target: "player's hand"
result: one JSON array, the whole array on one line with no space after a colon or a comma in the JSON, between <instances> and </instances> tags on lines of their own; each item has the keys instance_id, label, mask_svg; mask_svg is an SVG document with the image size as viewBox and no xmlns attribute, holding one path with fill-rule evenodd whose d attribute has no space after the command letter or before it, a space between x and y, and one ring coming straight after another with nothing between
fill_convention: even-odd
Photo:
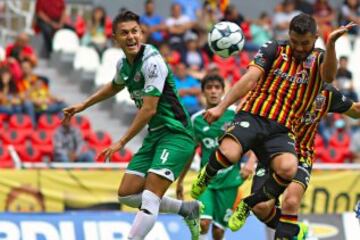
<instances>
[{"instance_id":1,"label":"player's hand","mask_svg":"<svg viewBox=\"0 0 360 240\"><path fill-rule=\"evenodd\" d=\"M252 175L253 171L253 169L249 167L245 164L242 168L241 167L240 174L243 179L247 179L248 178Z\"/></svg>"},{"instance_id":2,"label":"player's hand","mask_svg":"<svg viewBox=\"0 0 360 240\"><path fill-rule=\"evenodd\" d=\"M184 199L184 194L183 183L182 181L178 181L177 183L176 190L176 195L177 199L182 200Z\"/></svg>"},{"instance_id":3,"label":"player's hand","mask_svg":"<svg viewBox=\"0 0 360 240\"><path fill-rule=\"evenodd\" d=\"M332 43L335 43L337 39L341 37L342 35L346 33L352 28L356 26L357 26L357 24L353 22L350 22L350 23L344 26L341 26L335 30L331 32L329 36L328 41Z\"/></svg>"},{"instance_id":4,"label":"player's hand","mask_svg":"<svg viewBox=\"0 0 360 240\"><path fill-rule=\"evenodd\" d=\"M213 108L211 108L209 109L204 112L203 116L206 121L210 124L213 122L214 122L220 118L224 112L224 111L221 107L217 106Z\"/></svg>"},{"instance_id":5,"label":"player's hand","mask_svg":"<svg viewBox=\"0 0 360 240\"><path fill-rule=\"evenodd\" d=\"M116 142L109 147L105 148L99 155L98 158L102 158L105 159L106 162L110 162L113 154L123 148L125 144L124 144L122 140L120 140Z\"/></svg>"},{"instance_id":6,"label":"player's hand","mask_svg":"<svg viewBox=\"0 0 360 240\"><path fill-rule=\"evenodd\" d=\"M62 120L62 123L69 123L70 120L72 116L86 109L85 105L83 103L79 103L63 109L64 117Z\"/></svg>"}]
</instances>

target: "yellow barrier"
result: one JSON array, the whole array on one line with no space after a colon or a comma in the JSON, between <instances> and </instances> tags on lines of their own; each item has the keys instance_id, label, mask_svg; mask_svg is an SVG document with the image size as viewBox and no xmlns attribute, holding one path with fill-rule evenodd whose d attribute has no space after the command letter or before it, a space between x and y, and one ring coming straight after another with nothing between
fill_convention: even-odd
<instances>
[{"instance_id":1,"label":"yellow barrier","mask_svg":"<svg viewBox=\"0 0 360 240\"><path fill-rule=\"evenodd\" d=\"M0 170L0 211L25 212L60 212L69 209L75 209L88 208L96 205L108 203L117 203L117 190L124 170L80 170L41 169L37 170ZM325 171L315 170L312 175L311 181L303 202L302 213L341 213L347 211L352 211L357 201L360 200L360 171L355 171L345 170L339 171L327 170ZM195 179L196 173L190 171L184 183L185 199L190 199L189 193L191 184ZM240 188L241 196L248 196L251 184L251 180L249 180ZM175 184L173 184L166 194L175 198ZM127 208L123 206L123 210L133 211L134 209Z\"/></svg>"}]
</instances>

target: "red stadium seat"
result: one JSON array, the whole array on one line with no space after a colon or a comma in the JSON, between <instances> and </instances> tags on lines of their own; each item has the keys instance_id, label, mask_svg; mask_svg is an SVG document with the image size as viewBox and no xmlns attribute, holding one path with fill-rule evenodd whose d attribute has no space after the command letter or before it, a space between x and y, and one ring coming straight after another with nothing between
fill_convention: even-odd
<instances>
[{"instance_id":1,"label":"red stadium seat","mask_svg":"<svg viewBox=\"0 0 360 240\"><path fill-rule=\"evenodd\" d=\"M16 148L17 151L21 160L24 162L29 162L34 163L43 161L42 160L42 155L41 151L34 146L30 144L29 144L25 146L20 146Z\"/></svg>"},{"instance_id":2,"label":"red stadium seat","mask_svg":"<svg viewBox=\"0 0 360 240\"><path fill-rule=\"evenodd\" d=\"M350 137L348 133L344 131L337 131L330 137L329 141L329 145L334 147L337 148L344 148L349 149L350 145L350 141L351 141Z\"/></svg>"},{"instance_id":3,"label":"red stadium seat","mask_svg":"<svg viewBox=\"0 0 360 240\"><path fill-rule=\"evenodd\" d=\"M90 146L100 147L104 147L108 146L112 143L112 139L109 133L108 133L104 131L95 131L97 132L92 132L88 135L83 137L86 139Z\"/></svg>"},{"instance_id":4,"label":"red stadium seat","mask_svg":"<svg viewBox=\"0 0 360 240\"><path fill-rule=\"evenodd\" d=\"M10 168L14 167L14 164L6 147L2 145L0 145L0 168Z\"/></svg>"},{"instance_id":5,"label":"red stadium seat","mask_svg":"<svg viewBox=\"0 0 360 240\"><path fill-rule=\"evenodd\" d=\"M32 129L33 126L32 125L31 119L28 115L22 114L15 114L11 116L9 120L9 128L14 129Z\"/></svg>"},{"instance_id":6,"label":"red stadium seat","mask_svg":"<svg viewBox=\"0 0 360 240\"><path fill-rule=\"evenodd\" d=\"M2 135L3 144L6 145L16 145L14 146L22 145L25 143L26 139L26 134L23 132L24 131L11 129L6 131Z\"/></svg>"},{"instance_id":7,"label":"red stadium seat","mask_svg":"<svg viewBox=\"0 0 360 240\"><path fill-rule=\"evenodd\" d=\"M325 146L323 137L319 134L316 134L315 139L314 145L316 149L317 148L323 147Z\"/></svg>"},{"instance_id":8,"label":"red stadium seat","mask_svg":"<svg viewBox=\"0 0 360 240\"><path fill-rule=\"evenodd\" d=\"M112 156L112 162L121 162L126 163L130 162L131 158L132 160L132 155L133 155L131 151L127 149L122 149L118 151Z\"/></svg>"},{"instance_id":9,"label":"red stadium seat","mask_svg":"<svg viewBox=\"0 0 360 240\"><path fill-rule=\"evenodd\" d=\"M53 133L52 131L48 131L40 130L41 131L36 131L32 136L32 143L35 148L39 149L43 156L45 156L45 155L52 159L53 157Z\"/></svg>"},{"instance_id":10,"label":"red stadium seat","mask_svg":"<svg viewBox=\"0 0 360 240\"><path fill-rule=\"evenodd\" d=\"M323 149L323 150L319 157L322 163L345 163L345 161L351 157L351 153L346 149L342 148L337 148L332 146L328 146L330 147Z\"/></svg>"},{"instance_id":11,"label":"red stadium seat","mask_svg":"<svg viewBox=\"0 0 360 240\"><path fill-rule=\"evenodd\" d=\"M55 114L51 115L52 114L44 114L40 116L38 120L38 129L51 130L53 131L54 130L61 125L61 120L59 116Z\"/></svg>"},{"instance_id":12,"label":"red stadium seat","mask_svg":"<svg viewBox=\"0 0 360 240\"><path fill-rule=\"evenodd\" d=\"M82 130L91 130L91 124L88 118L84 116L80 115L78 116L76 116L71 119L71 124L72 124L78 127Z\"/></svg>"}]
</instances>

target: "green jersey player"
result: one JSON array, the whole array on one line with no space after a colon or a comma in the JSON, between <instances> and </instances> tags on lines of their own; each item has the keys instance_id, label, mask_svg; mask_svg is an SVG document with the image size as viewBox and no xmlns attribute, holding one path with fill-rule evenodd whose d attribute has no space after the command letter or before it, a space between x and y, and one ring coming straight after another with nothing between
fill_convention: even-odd
<instances>
[{"instance_id":1,"label":"green jersey player","mask_svg":"<svg viewBox=\"0 0 360 240\"><path fill-rule=\"evenodd\" d=\"M198 199L204 206L204 211L201 217L201 234L200 239L207 239L207 233L212 222L213 224L212 232L213 239L223 239L225 230L227 226L227 222L232 213L232 208L237 196L238 188L244 181L240 174L240 169L239 165L234 165L219 172L202 195ZM191 116L196 140L201 148L201 167L203 167L207 162L211 153L215 150L218 145L218 138L224 134L226 128L233 120L235 113L235 109L228 109L218 120L210 125L205 120L202 115L205 110L202 110ZM206 100L207 108L215 107L220 101L224 93L224 81L219 75L208 75L202 80L201 87ZM182 196L182 182L184 174L182 174L178 182L178 197Z\"/></svg>"},{"instance_id":2,"label":"green jersey player","mask_svg":"<svg viewBox=\"0 0 360 240\"><path fill-rule=\"evenodd\" d=\"M138 15L130 11L125 11L115 18L113 24L113 38L122 49L123 53L117 65L117 72L112 82L105 85L82 103L64 109L64 121L69 121L72 116L101 101L113 96L126 87L139 110L127 131L121 139L101 152L100 156L110 159L114 152L120 150L148 123L148 134L145 138L141 147L129 164L123 178L118 191L119 201L123 204L140 209L135 218L129 234L129 239L143 239L154 225L159 212L177 213L184 217L189 226L193 239L199 239L199 218L201 205L198 201L185 202L163 196L167 189L180 173L193 153L195 145L190 119L180 102L171 71L160 54L153 46L141 43L142 35Z\"/></svg>"}]
</instances>

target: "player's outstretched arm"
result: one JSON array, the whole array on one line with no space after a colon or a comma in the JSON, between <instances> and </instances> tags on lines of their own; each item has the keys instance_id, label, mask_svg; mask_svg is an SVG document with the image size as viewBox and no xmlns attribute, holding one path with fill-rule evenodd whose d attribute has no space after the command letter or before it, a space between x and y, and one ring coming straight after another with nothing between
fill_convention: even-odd
<instances>
[{"instance_id":1,"label":"player's outstretched arm","mask_svg":"<svg viewBox=\"0 0 360 240\"><path fill-rule=\"evenodd\" d=\"M343 35L349 30L358 24L352 23L352 22L344 26L342 26L330 33L327 44L326 45L326 50L324 60L322 64L320 72L321 76L325 81L330 83L334 80L336 76L337 66L337 61L335 47L335 42Z\"/></svg>"},{"instance_id":2,"label":"player's outstretched arm","mask_svg":"<svg viewBox=\"0 0 360 240\"><path fill-rule=\"evenodd\" d=\"M213 108L207 110L204 114L204 119L209 123L216 121L222 115L226 109L248 93L251 89L255 87L258 81L263 75L263 71L258 67L254 66L250 66L247 72L243 76L229 91L219 105Z\"/></svg>"},{"instance_id":3,"label":"player's outstretched arm","mask_svg":"<svg viewBox=\"0 0 360 240\"><path fill-rule=\"evenodd\" d=\"M115 152L120 150L122 148L135 136L139 133L157 112L157 108L159 97L151 96L143 96L143 104L137 113L132 123L126 132L119 141L116 142L109 147L105 149L101 152L99 157L103 157L109 160Z\"/></svg>"},{"instance_id":4,"label":"player's outstretched arm","mask_svg":"<svg viewBox=\"0 0 360 240\"><path fill-rule=\"evenodd\" d=\"M359 119L360 117L360 102L356 102L354 103L353 103L350 109L344 113L346 115L352 118Z\"/></svg>"},{"instance_id":5,"label":"player's outstretched arm","mask_svg":"<svg viewBox=\"0 0 360 240\"><path fill-rule=\"evenodd\" d=\"M64 117L62 121L66 122L70 121L71 117L77 113L84 111L84 110L93 105L108 98L113 96L124 88L124 86L120 85L114 84L111 82L102 87L97 91L85 100L84 102L73 105L63 109Z\"/></svg>"}]
</instances>

